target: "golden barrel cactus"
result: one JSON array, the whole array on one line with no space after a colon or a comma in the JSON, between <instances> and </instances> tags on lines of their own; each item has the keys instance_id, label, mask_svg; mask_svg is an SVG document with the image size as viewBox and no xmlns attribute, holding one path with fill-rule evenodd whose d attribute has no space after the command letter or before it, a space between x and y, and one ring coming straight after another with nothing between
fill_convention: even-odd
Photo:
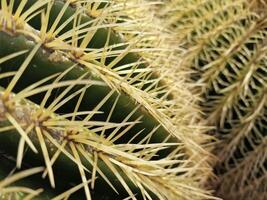
<instances>
[{"instance_id":1,"label":"golden barrel cactus","mask_svg":"<svg viewBox=\"0 0 267 200\"><path fill-rule=\"evenodd\" d=\"M167 28L173 31L177 40L182 46L185 51L177 54L180 61L180 67L192 70L189 77L190 82L195 83L195 92L200 95L202 99L199 103L203 112L203 116L206 125L214 127L209 133L217 137L214 153L217 157L217 161L214 166L217 179L211 179L208 185L215 190L215 195L227 200L267 200L267 131L266 126L267 104L266 93L267 53L266 49L267 33L267 23L266 10L260 9L266 7L265 1L229 0L169 0L164 6L159 8L159 17L165 22Z\"/></svg>"},{"instance_id":2,"label":"golden barrel cactus","mask_svg":"<svg viewBox=\"0 0 267 200\"><path fill-rule=\"evenodd\" d=\"M43 192L34 194L34 199L140 199L193 200L212 199L208 192L201 188L199 183L210 171L206 161L207 153L202 146L210 138L201 133L201 128L193 124L198 120L198 110L195 106L195 97L190 91L190 86L186 84L183 72L174 80L171 66L177 64L173 50L169 48L171 36L153 19L153 13L148 12L152 3L138 0L125 1L119 0L110 1L102 0L0 0L0 150L3 152L0 157L2 163L7 157L10 164L3 171L26 169L41 166L45 167L41 175L37 174L18 184L43 188ZM10 196L16 195L20 191L10 190ZM25 199L27 194L20 194L17 199ZM0 196L10 198L1 192L0 186ZM47 179L42 182L41 177ZM18 187L16 182L10 181ZM26 190L31 194L32 190Z\"/></svg>"}]
</instances>

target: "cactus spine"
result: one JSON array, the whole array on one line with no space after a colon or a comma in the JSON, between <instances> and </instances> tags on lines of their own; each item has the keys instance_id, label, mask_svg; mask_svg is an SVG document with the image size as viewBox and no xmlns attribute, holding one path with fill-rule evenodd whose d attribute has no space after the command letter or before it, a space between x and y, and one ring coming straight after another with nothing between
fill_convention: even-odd
<instances>
[{"instance_id":1,"label":"cactus spine","mask_svg":"<svg viewBox=\"0 0 267 200\"><path fill-rule=\"evenodd\" d=\"M125 198L136 199L211 199L208 193L199 188L198 181L206 170L196 164L205 153L200 144L206 140L192 124L196 119L193 105L194 98L183 81L176 83L167 75L174 61L173 53L164 46L168 34L159 34L158 27L149 25L151 18L146 16L138 17L143 12L138 5L151 5L140 1L99 1L27 0L23 1L11 0L1 0L0 13L0 85L2 86L0 99L1 147L4 152L12 157L16 157L16 167L21 168L24 163L30 166L45 165L45 170L41 176L48 178L56 199L76 198L71 194L84 195L86 199L121 199ZM106 192L102 195L103 186Z\"/></svg>"}]
</instances>

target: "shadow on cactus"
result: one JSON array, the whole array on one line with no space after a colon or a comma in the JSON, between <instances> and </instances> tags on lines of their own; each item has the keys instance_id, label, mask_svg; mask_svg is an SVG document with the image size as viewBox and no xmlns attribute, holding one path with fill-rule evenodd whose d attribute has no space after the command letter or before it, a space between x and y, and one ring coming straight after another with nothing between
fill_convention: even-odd
<instances>
[{"instance_id":1,"label":"shadow on cactus","mask_svg":"<svg viewBox=\"0 0 267 200\"><path fill-rule=\"evenodd\" d=\"M175 60L169 56L170 50L155 47L168 37L162 33L162 38L156 30L151 31L152 26L148 24L150 17L136 18L137 13L141 13L134 1L122 2L91 1L31 0L25 1L1 0L0 21L0 86L0 132L1 150L15 160L14 166L18 169L43 165L46 166L41 178L48 178L50 186L43 184L44 191L34 199L45 199L44 197L59 199L77 199L76 195L81 195L83 199L192 199L211 199L209 193L199 188L199 181L210 169L204 167L206 153L200 144L207 139L192 123L197 119L197 113L193 105L195 100L183 81L176 83L165 72ZM29 182L34 185L40 181L30 178Z\"/></svg>"}]
</instances>

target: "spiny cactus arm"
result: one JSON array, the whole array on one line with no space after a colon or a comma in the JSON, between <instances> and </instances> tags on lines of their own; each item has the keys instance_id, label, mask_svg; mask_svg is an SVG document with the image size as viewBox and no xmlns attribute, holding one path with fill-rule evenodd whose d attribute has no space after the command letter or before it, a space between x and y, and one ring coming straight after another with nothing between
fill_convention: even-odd
<instances>
[{"instance_id":1,"label":"spiny cactus arm","mask_svg":"<svg viewBox=\"0 0 267 200\"><path fill-rule=\"evenodd\" d=\"M177 187L176 183L179 179L175 174L185 172L180 165L176 170L172 169L166 171L162 168L172 164L178 163L181 161L164 159L156 161L147 161L138 156L137 151L140 151L150 158L149 153L153 156L155 151L176 144L144 144L136 145L124 144L118 145L117 150L114 145L105 145L108 141L93 135L86 131L78 133L74 128L70 128L70 135L61 136L60 131L68 129L57 126L72 126L59 121L53 123L52 119L42 122L42 126L32 125L37 123L36 122L32 124L30 115L41 114L40 110L36 110L37 108L32 106L25 102L15 103L16 107L11 114L18 123L12 127L20 133L22 128L27 132L38 152L42 152L47 168L46 174L50 177L50 181L55 182L52 168L57 162L62 171L62 166L71 170L73 175L75 165L77 165L81 174L86 180L85 173L89 168L89 171L95 171L93 178L95 183L96 173L102 176L113 188L119 190L118 181L128 190L132 190L136 187L130 183L137 184L139 189L143 190L143 195L150 196L146 191L148 189L161 199L165 199L167 194L173 199L176 195L183 196L183 192L176 191ZM13 135L10 131L1 133L1 139L6 145L5 149L11 148L13 151L18 142L25 141L17 134ZM36 155L31 153L25 156L25 160L31 159L35 159ZM19 148L17 162L23 159L18 157L23 155L24 150ZM156 191L159 185L165 186L167 191ZM163 183L166 176L171 183L166 185ZM11 125L3 126L2 131L8 130ZM199 191L194 191L196 196L201 195ZM40 115L39 120L47 117ZM31 131L24 127L32 127ZM38 130L42 132L42 136L38 134ZM23 118L20 116L23 109ZM77 133L72 136L71 132ZM77 122L71 124L81 124ZM147 149L145 153L142 149ZM22 126L18 128L19 123ZM179 184L184 180L181 179ZM73 162L69 162L70 158ZM132 195L131 198L136 199ZM131 191L126 191L131 194Z\"/></svg>"},{"instance_id":2,"label":"spiny cactus arm","mask_svg":"<svg viewBox=\"0 0 267 200\"><path fill-rule=\"evenodd\" d=\"M135 37L137 32L130 34L130 30L137 29L141 22L132 20L134 19L125 18L124 22L118 22L120 19L120 15L123 15L123 11L132 8L125 2L108 3L101 10L101 12L96 8L99 3L88 1L67 1L61 0L42 2L38 0L27 0L23 10L42 8L46 8L45 14L43 16L44 20L40 20L41 16L40 13L33 17L28 17L31 19L26 21L34 28L42 31L43 40L52 40L56 37L68 40L72 31L77 31L75 40L71 45L77 48L77 52L73 53L78 57L82 56L87 51L91 51L99 48L101 51L95 53L91 52L90 59L101 56L102 48L104 48L105 56L100 60L109 68L114 69L123 65L139 62L136 66L136 68L146 68L147 64L140 62L141 57L139 52L150 53L143 48L138 50L136 46L142 37L137 38L134 44L128 43ZM124 41L125 37L121 29L125 29L132 38L128 41ZM139 35L148 38L145 34L149 34L145 28L136 31L140 31ZM15 0L13 10L15 10L23 3ZM112 12L113 9L117 9L117 16L110 16L114 11ZM92 17L91 14L96 10L100 13L96 16ZM153 72L151 79L157 79L158 75ZM102 1L103 5L108 1ZM132 70L129 65L127 69ZM122 72L121 76L126 76ZM151 52L156 50L150 49ZM117 27L119 31L115 31ZM143 24L145 19L142 19Z\"/></svg>"},{"instance_id":3,"label":"spiny cactus arm","mask_svg":"<svg viewBox=\"0 0 267 200\"><path fill-rule=\"evenodd\" d=\"M108 70L98 66L97 64L92 64L91 62L95 59L90 58L90 61L87 62L85 58L85 60L80 58L74 59L73 57L73 56L68 54L74 50L75 51L74 47L69 46L67 51L71 50L70 51L67 55L69 55L66 57L72 59L76 62L78 62L83 66L92 70L92 72L98 74L95 76L99 76L105 80L109 85L113 86L116 90L119 88L124 92L127 94L124 96L130 96L130 98L133 98L133 101L137 101L139 103L143 104L143 105L147 111L160 121L162 121L162 117L158 116L159 113L155 113L156 109L153 108L147 100L148 99L155 105L152 106L158 106L158 105L155 100L148 98L148 97L145 93L131 86L126 83L124 78L120 78L117 74ZM49 43L52 44L50 43L56 42L57 46L58 47L54 47L56 49L60 46L64 48L67 46L65 44L61 42L58 45L57 42L59 40L54 40L49 42L45 42L50 40L45 40L48 38L40 38L44 43L43 45L47 47L49 47ZM131 80L133 83L137 81L138 82L141 77L141 80L143 75L142 74L140 78L139 76ZM163 122L161 123L165 124L165 129L171 129L166 126L171 126ZM55 59L60 59L60 53L59 55L55 53L56 57ZM126 77L130 77L132 73L133 72L129 71L131 73ZM147 122L151 121L152 120L147 120ZM45 24L45 20L44 22L41 24ZM34 37L36 37L31 34L30 35ZM53 51L53 47L51 47L52 49ZM152 84L156 84L158 83L154 83ZM139 97L141 94L141 98ZM126 103L128 100L124 102ZM42 35L42 33L39 34ZM75 54L78 52L74 53Z\"/></svg>"},{"instance_id":4,"label":"spiny cactus arm","mask_svg":"<svg viewBox=\"0 0 267 200\"><path fill-rule=\"evenodd\" d=\"M41 50L39 50L35 56L35 58L43 58L39 60L35 59L31 64L24 75L30 77L35 77L30 79L24 79L24 80L33 82L37 80L43 79L44 77L48 77L59 72L64 69L65 70L70 67L76 64L68 61L54 65L49 60L49 55ZM135 103L129 104L131 101L131 99L125 95L122 94L117 104L120 104L124 109L124 113L118 112L117 111L117 115L128 113L132 113L132 111L136 111L136 116L143 116L142 121L145 125L146 129L150 127L150 130L157 126L157 122L153 118L149 117L149 115L145 110L141 109L136 109ZM11 37L4 33L1 33L1 40L3 49L5 49L5 53L11 53L15 49L19 50L20 49L29 49L33 47L31 42L22 36L23 37ZM84 95L84 98L88 98L92 104L97 101L99 97L112 96L106 100L113 103L119 94L111 96L112 92L106 84L102 82L101 84L89 87ZM70 79L74 79L79 78L77 77L85 72L80 68L75 67L71 70L72 74L65 76L65 78ZM159 141L159 142L164 141L165 137L162 132L164 129L160 126L155 132L152 137ZM2 67L3 71L5 71L5 69L10 70L10 68L6 67ZM38 67L38 74L35 67L36 66L40 66L40 70ZM24 84L23 81L19 83L21 87ZM14 44L10 50L10 43ZM96 96L91 96L93 92ZM98 97L94 101L93 97ZM165 130L166 136L168 134ZM91 78L93 76L87 76ZM53 110L57 110L54 107ZM98 80L97 78L94 79Z\"/></svg>"},{"instance_id":5,"label":"spiny cactus arm","mask_svg":"<svg viewBox=\"0 0 267 200\"><path fill-rule=\"evenodd\" d=\"M169 52L165 52L164 55L156 54L157 59L150 58L153 62L148 63L147 68L138 67L140 63L144 63L142 59L133 60L123 64L120 60L124 58L129 52L133 51L142 52L148 43L146 38L150 38L150 35L144 35L133 37L131 41L125 43L123 42L119 44L128 48L117 51L117 46L113 47L105 46L97 51L93 49L84 49L79 45L77 41L85 41L89 42L87 37L96 29L100 29L97 25L92 27L87 27L88 21L85 21L84 24L76 21L80 18L80 13L76 11L73 16L68 17L74 20L74 29L60 35L52 40L48 31L46 25L50 17L50 11L48 6L46 15L42 19L40 24L42 24L41 33L41 38L36 40L41 40L44 46L53 51L60 49L66 57L87 68L105 81L110 87L123 93L135 102L141 104L141 108L145 110L163 126L158 130L165 129L174 136L185 142L190 146L194 145L188 149L190 154L194 154L201 149L197 143L199 139L206 140L201 137L197 136L196 132L182 126L183 122L188 123L193 117L184 113L190 113L189 106L185 107L184 105L192 105L193 100L189 93L184 92L184 88L187 87L182 81L175 81L170 78L166 81L166 75L170 70L168 68L170 60L170 56L166 56L166 59L162 59ZM117 62L121 63L118 68L112 70L110 64L105 65L105 60L110 52L115 59L112 65ZM153 67L154 63L158 63L156 68L156 72L161 68L161 75L154 76L155 72ZM135 43L145 36L145 40L139 44L140 48L134 49ZM145 48L144 55L148 51L153 52L154 48ZM105 40L107 46L110 39L109 35ZM136 132L143 130L136 125ZM148 130L149 133L155 126L151 126ZM80 32L82 36L78 40L77 36ZM180 115L181 111L184 116L182 121ZM63 23L59 29L68 25ZM109 27L109 24L104 24L103 27ZM61 57L55 52L56 58ZM175 99L169 97L175 94ZM55 20L55 27L59 22ZM118 27L122 27L120 23L117 23ZM179 134L184 132L185 130L188 134ZM189 136L193 131L193 137ZM193 153L189 151L193 148ZM150 120L146 121L149 125ZM191 138L199 138L195 140ZM98 59L101 59L100 64ZM82 33L89 33L85 35ZM163 83L160 82L164 79ZM189 110L183 109L188 108ZM166 67L161 67L167 65Z\"/></svg>"},{"instance_id":6,"label":"spiny cactus arm","mask_svg":"<svg viewBox=\"0 0 267 200\"><path fill-rule=\"evenodd\" d=\"M88 62L83 59L73 58L79 52L76 52L77 47L73 46L66 47L66 43L62 43L61 39L55 38L55 40L46 40L46 32L42 33L43 38L41 38L35 34L29 33L35 31L26 31L29 35L37 40L41 40L47 48L53 50L63 46L64 50L63 52L56 52L50 57L52 58L60 60L62 53L68 58L72 59L76 62L78 62L82 65L89 68L95 73L102 78L112 87L116 90L120 89L128 98L141 104L142 109L145 110L160 122L164 128L160 127L156 132L166 132L160 129L165 129L173 135L186 142L188 141L189 146L194 143L194 148L196 147L197 151L200 149L194 141L189 141L196 136L194 133L194 137L186 137L193 131L188 129L187 134L177 134L180 130L182 132L186 130L181 125L181 117L176 113L191 113L180 109L184 108L184 104L188 105L188 94L184 93L185 94L180 93L184 90L177 90L175 86L171 87L169 91L167 87L160 87L157 86L159 82L163 77L159 77L156 81L152 81L155 86L159 88L156 89L150 88L150 91L142 91L136 88L133 84L150 82L152 80L147 80L146 75L147 73L146 68L143 74L141 70L138 76L131 77L134 69L137 68L133 65L133 70L124 70L129 74L124 78L120 78L116 72L108 71L110 70L91 63L94 57L89 60ZM173 92L179 94L177 100L168 99L168 95ZM153 120L145 120L147 124L151 124L150 128L145 130L151 131L155 126ZM14 22L20 24L17 28L23 25L19 18ZM31 15L34 10L29 8L27 15ZM143 129L137 126L135 126L138 130L134 132L137 132ZM193 119L185 116L185 121ZM47 24L47 19L44 19L43 24ZM76 33L69 32L70 35L76 35ZM162 96L165 92L167 95L164 95L158 99L158 95ZM44 32L47 28L41 28ZM54 45L50 46L48 45L54 42ZM150 73L151 69L148 69L148 74ZM71 39L75 41L75 37ZM126 99L125 103L129 103ZM177 103L180 101L185 103ZM22 32L25 32L22 27ZM93 105L96 102L92 102ZM121 112L117 112L122 114Z\"/></svg>"},{"instance_id":7,"label":"spiny cactus arm","mask_svg":"<svg viewBox=\"0 0 267 200\"><path fill-rule=\"evenodd\" d=\"M120 45L113 47L106 47L99 50L93 50L87 47L91 33L83 35L91 30L88 25L94 20L84 22L84 24L80 24L81 15L77 9L73 15L68 18L74 21L73 30L57 34L55 38L49 37L54 33L65 28L68 24L64 24L58 29L48 32L47 25L50 19L50 12L55 2L45 1L37 1L37 3L24 12L12 14L12 9L2 6L3 15L1 17L3 22L1 38L5 38L10 37L8 42L3 40L8 45L12 44L11 40L22 39L23 47L26 45L26 49L32 50L36 44L42 44L42 47L36 52L27 68L23 70L23 76L17 75L20 78L18 84L10 84L4 80L3 83L10 93L13 88L18 100L19 99L32 96L34 101L34 94L41 92L40 88L36 89L31 87L37 82L32 78L40 79L52 77L56 73L64 71L64 75L52 81L54 85L44 98L38 97L39 101L35 100L42 108L46 107L50 113L57 112L73 117L73 122L59 121L53 122L46 122L48 126L62 125L65 129L74 125L80 127L84 133L83 129L95 129L101 132L105 135L104 129L110 129L110 123L100 123L108 128L97 128L89 122L96 122L90 120L96 116L93 113L83 116L84 120L78 122L74 120L79 116L69 114L72 106L75 105L75 112L87 112L91 110L96 112L101 111L108 115L107 122L111 121L120 121L125 125L129 121L135 121L134 126L121 130L121 125L116 126L113 122L116 128L107 139L109 145L99 146L100 150L111 151L115 154L124 157L128 157L132 153L136 153L134 148L130 152L125 146L127 153L125 154L119 150L114 152L114 148L122 141L128 145L128 142L139 142L141 150L150 147L141 145L156 141L165 142L159 147L153 147L155 150L144 151L144 155L137 154L132 157L141 156L142 160L150 160L156 156L163 149L173 150L171 142L174 138L175 143L179 139L187 144L195 144L191 148L198 149L193 140L185 134L179 134L184 132L190 133L191 129L187 129L177 126L185 119L180 119L175 123L170 118L177 115L174 113L180 105L176 106L172 101L167 101L170 91L165 92L167 87L163 86L155 89L154 86L147 90L141 90L145 84L151 81L150 77L151 68L146 68L142 69L138 68L139 60L124 66L120 66L119 70L111 70L112 66L118 64L132 49L139 37L128 43L122 43L122 46L126 46L126 49L115 51ZM168 199L172 199L178 195L186 199L191 199L190 192L186 196L179 188L176 181L181 182L180 178L176 176L177 172L185 169L190 171L189 168L180 168L180 164L172 169L175 164L166 160L167 165L163 164L161 155L158 160L162 164L157 164L156 168L166 169L168 165L172 166L170 170L174 176L168 179L172 186L160 191L154 190L165 182L160 179L153 180L154 185L149 179L143 177L141 178L128 172L129 166L116 160L109 161L110 157L106 158L102 155L101 160L103 160L106 168L112 171L112 174L116 174L115 180L119 180L118 183L122 189L129 193L130 197L134 199L133 193L128 185L135 183L142 196L150 197L150 194L144 188L156 193L157 196L162 199L168 194ZM47 133L45 136L50 138L50 142L66 156L77 166L83 180L84 186L88 199L90 199L89 188L85 184L87 179L84 175L86 172L82 164L84 160L79 157L81 153L86 158L82 152L84 146L89 145L87 140L83 138L83 134L79 134L75 140L82 146L79 150L74 144L68 144L68 149L71 153L71 155L52 138ZM23 138L27 140L27 144L34 150L33 145L27 138L27 132L34 129L38 141L43 140L41 136L39 128L35 129L32 125L27 131L20 128L21 123L17 123L9 117L9 121L16 125L17 130ZM41 149L39 149L45 159L46 166L51 184L53 184L50 162L46 155L50 153L41 141ZM20 59L15 59L2 65L2 69L9 70L11 65L16 67L12 70L17 70L25 60L22 56ZM42 14L40 32L34 30L26 24L35 18L40 13ZM78 87L74 87L74 83L84 85L84 80L88 74L89 78L102 83L99 87L96 82L86 89ZM171 160L181 161L174 153L180 152L184 145L179 145L167 158ZM115 165L125 169L125 173L131 181L126 181L119 175L117 167L113 167L115 162ZM8 48L2 51L4 57L21 49L18 45L15 49ZM110 55L115 58L111 63L106 66L106 60ZM203 197L198 190L193 190L193 196ZM68 79L70 86L61 83L61 79ZM54 90L53 87L62 84L60 92ZM159 77L156 81L150 84L157 86L162 77ZM43 64L44 68L42 72L44 76L40 73L39 68ZM58 21L54 19L52 27L58 25ZM54 66L50 73L45 67ZM186 165L192 166L189 159L185 161ZM66 73L71 69L78 71L74 73ZM75 97L80 96L77 101L70 101ZM97 26L92 28L93 31L102 27ZM117 142L115 146L109 147L113 142ZM112 49L106 54L105 48ZM89 141L91 146L97 144ZM111 106L113 111L108 111ZM183 158L188 158L187 153ZM96 88L98 96L94 96L96 92ZM38 57L39 52L43 55ZM160 136L154 137L155 133ZM134 167L130 166L131 172ZM21 155L18 160L20 164ZM195 170L189 173L194 174ZM163 94L163 98L158 98ZM87 104L90 99L90 105ZM142 104L139 106L135 103ZM49 89L48 87L42 90ZM127 67L130 66L131 70ZM153 162L150 163L154 166Z\"/></svg>"},{"instance_id":8,"label":"spiny cactus arm","mask_svg":"<svg viewBox=\"0 0 267 200\"><path fill-rule=\"evenodd\" d=\"M114 149L114 146L108 147L110 146L100 145L109 141L102 138L90 142L85 138L89 137L91 141L94 140L92 136L88 136L88 131L84 130L79 134L74 134L80 131L80 129L76 130L73 126L77 126L81 128L84 126L88 127L91 124L96 124L96 121L89 122L89 121L78 122L74 121L72 123L62 119L62 117L55 121L46 116L43 109L38 109L23 100L19 99L54 88L63 87L67 85L72 85L83 84L87 85L91 83L97 84L98 81L77 79L78 80L67 80L53 83L47 85L43 85L49 78L40 81L19 92L12 98L8 95L18 80L17 78L25 69L26 65L22 63L22 67L18 69L15 73L9 72L1 75L3 79L9 76L14 76L2 95L2 113L10 122L20 135L24 137L24 139L18 136L14 138L14 134L1 134L1 140L3 143L6 150L10 149L16 152L16 147L19 141L19 146L17 156L17 166L19 166L22 159L25 142L30 142L32 150L42 152L48 171L49 178L52 185L55 183L51 164L53 160L60 160L65 164L59 165L71 169L75 169L75 165L78 165L81 172L81 176L84 176L84 167L80 162L86 162L89 166L90 171L96 171L107 181L115 181L116 187L109 183L114 188L119 188L117 180L126 188L127 192L132 193L132 198L134 198L132 192L128 189L136 186L127 186L132 182L137 184L138 182L139 189L146 187L153 192L159 193L154 189L158 187L157 182L161 185L165 182L158 177L164 177L168 176L170 181L173 179L171 186L176 188L171 190L177 192L169 194L171 192L167 189L161 194L156 194L159 195L184 195L183 192L179 191L176 185L177 178L175 173L183 171L181 166L178 167L176 172L174 168L170 172L163 170L164 167L178 163L180 159L176 160L178 155L173 154L173 161L172 157L154 162L147 162L143 163L143 159L140 160L136 151L142 150L140 156L149 160L151 158L160 150L176 144L172 144L168 143L164 144L146 144L149 140L153 132L143 139L141 144L139 145L124 144L118 145L119 150L121 147L125 152ZM55 134L70 129L69 135L70 134L74 133L70 140L74 140L77 142L69 144L65 148L64 138L62 143L63 147L56 140L60 140L60 135ZM97 159L104 160L103 165L99 160L97 165L91 163L97 162L91 156L87 155L87 150L83 145L88 145L98 149L97 152L101 152ZM92 128L95 130L102 131L109 128L116 127L114 123L111 127L109 123L101 122L98 124L103 124L103 128ZM34 54L38 52L37 50L39 46L37 45L26 58L24 62L26 64L30 62L29 58L33 58ZM22 56L20 55L26 52L24 51L10 55L1 59L2 62L12 59L13 60L15 56ZM117 167L112 167L114 164L120 168L124 168L127 171L121 172L125 175L120 177ZM128 181L127 175L128 176L132 174L128 170L133 170L142 176L130 176ZM151 186L149 178L147 178L154 175L153 181L155 185ZM34 137L29 140L28 133L35 132ZM63 152L66 158L60 159L60 152ZM50 140L50 144L43 146L46 140ZM47 156L52 154L57 155L51 159ZM78 157L77 150L82 155L83 159ZM3 127L2 131L4 131L11 126ZM66 143L68 143L68 137L62 135L62 137L67 139ZM30 160L34 158L34 154L29 156ZM119 160L117 162L114 156L119 156ZM121 162L123 158L126 158L125 163ZM127 125L127 122L123 122L122 126ZM57 130L48 133L50 129ZM69 154L66 148L73 153ZM7 110L7 105L12 106ZM102 81L98 85L103 86ZM92 170L92 164L96 169ZM143 195L149 195L146 191ZM50 134L52 134L55 138L53 139ZM107 171L110 167L113 170ZM55 149L50 152L50 148ZM3 114L8 111L9 114ZM69 161L70 158L73 162L73 163ZM52 112L48 110L48 114ZM39 134L41 130L43 134ZM56 149L60 149L55 153ZM199 195L197 191L195 195ZM188 171L186 168L184 172ZM160 165L161 161L163 166ZM25 125L24 123L30 123ZM141 149L147 149L145 151ZM111 152L114 155L110 155ZM130 161L128 158L130 155ZM133 155L130 154L132 151ZM105 127L106 124L108 128Z\"/></svg>"}]
</instances>

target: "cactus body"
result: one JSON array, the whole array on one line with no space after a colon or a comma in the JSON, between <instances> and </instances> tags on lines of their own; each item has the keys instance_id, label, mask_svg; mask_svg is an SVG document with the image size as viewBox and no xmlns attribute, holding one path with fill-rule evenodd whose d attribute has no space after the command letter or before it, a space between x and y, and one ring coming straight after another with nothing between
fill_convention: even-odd
<instances>
[{"instance_id":1,"label":"cactus body","mask_svg":"<svg viewBox=\"0 0 267 200\"><path fill-rule=\"evenodd\" d=\"M189 0L183 1L175 0L169 2L168 6L163 9L161 14L168 20L167 26L176 33L176 37L185 49L184 54L180 54L181 66L195 70L190 79L196 82L196 92L202 96L201 106L204 113L204 117L207 125L216 127L210 133L218 138L214 152L219 159L214 168L218 178L209 184L216 190L216 195L228 200L255 200L267 198L267 164L266 105L266 73L267 69L266 56L267 26L266 13L260 11L255 13L255 4L261 1L235 1L227 0L223 1L217 0Z\"/></svg>"},{"instance_id":2,"label":"cactus body","mask_svg":"<svg viewBox=\"0 0 267 200\"><path fill-rule=\"evenodd\" d=\"M205 163L205 153L200 144L207 139L192 124L197 118L197 113L194 108L194 96L187 90L187 86L181 81L177 84L166 71L175 61L164 45L168 35L159 35L158 28L146 24L150 17L137 17L141 12L137 8L140 1L83 1L43 0L11 1L1 0L0 11L0 83L1 87L0 96L1 149L16 160L16 167L21 168L24 163L30 166L45 165L45 170L42 175L48 179L55 195L54 199L76 199L71 195L83 195L83 199L121 199L125 198L136 199L211 199L208 193L199 188L198 182L208 169L203 169L201 163L195 164L201 160Z\"/></svg>"}]
</instances>

